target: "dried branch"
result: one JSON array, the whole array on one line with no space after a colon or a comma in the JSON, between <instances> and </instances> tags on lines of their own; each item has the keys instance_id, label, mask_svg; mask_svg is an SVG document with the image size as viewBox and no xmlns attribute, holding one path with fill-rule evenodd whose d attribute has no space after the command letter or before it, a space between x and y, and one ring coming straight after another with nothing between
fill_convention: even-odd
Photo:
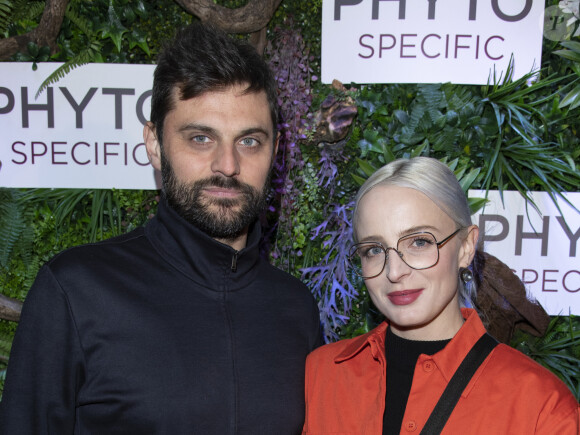
<instances>
[{"instance_id":1,"label":"dried branch","mask_svg":"<svg viewBox=\"0 0 580 435\"><path fill-rule=\"evenodd\" d=\"M212 0L176 0L187 12L197 17L203 22L209 22L230 33L251 33L259 31L266 26L273 16L275 11L282 0L251 0L244 6L239 8L233 9L214 4Z\"/></svg>"},{"instance_id":2,"label":"dried branch","mask_svg":"<svg viewBox=\"0 0 580 435\"><path fill-rule=\"evenodd\" d=\"M229 33L251 33L250 41L258 51L262 54L265 47L265 29L282 0L250 0L245 6L233 9L214 4L212 0L174 0L180 5L189 13L197 17L203 22L211 23Z\"/></svg>"},{"instance_id":3,"label":"dried branch","mask_svg":"<svg viewBox=\"0 0 580 435\"><path fill-rule=\"evenodd\" d=\"M16 299L9 298L5 296L0 294L0 319L18 322L20 318L20 314L22 306L22 302Z\"/></svg>"},{"instance_id":4,"label":"dried branch","mask_svg":"<svg viewBox=\"0 0 580 435\"><path fill-rule=\"evenodd\" d=\"M64 16L69 0L47 0L45 8L39 24L34 30L25 34L4 39L0 39L0 61L8 60L11 56L18 52L26 52L28 42L33 42L40 46L49 46L53 54L57 49L56 39L60 30Z\"/></svg>"}]
</instances>

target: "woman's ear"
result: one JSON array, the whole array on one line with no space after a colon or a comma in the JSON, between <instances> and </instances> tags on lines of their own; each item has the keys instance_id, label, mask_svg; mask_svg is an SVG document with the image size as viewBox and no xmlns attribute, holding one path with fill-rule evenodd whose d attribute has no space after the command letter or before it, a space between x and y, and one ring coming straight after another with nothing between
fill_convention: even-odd
<instances>
[{"instance_id":1,"label":"woman's ear","mask_svg":"<svg viewBox=\"0 0 580 435\"><path fill-rule=\"evenodd\" d=\"M146 147L147 155L149 160L154 168L159 171L161 170L161 152L160 143L157 137L157 133L154 124L150 122L147 122L144 127L143 132L143 136Z\"/></svg>"},{"instance_id":2,"label":"woman's ear","mask_svg":"<svg viewBox=\"0 0 580 435\"><path fill-rule=\"evenodd\" d=\"M460 267L468 267L471 263L474 257L476 251L479 234L479 229L477 225L472 225L467 228L468 234L462 242L459 252L459 259L458 257Z\"/></svg>"}]
</instances>

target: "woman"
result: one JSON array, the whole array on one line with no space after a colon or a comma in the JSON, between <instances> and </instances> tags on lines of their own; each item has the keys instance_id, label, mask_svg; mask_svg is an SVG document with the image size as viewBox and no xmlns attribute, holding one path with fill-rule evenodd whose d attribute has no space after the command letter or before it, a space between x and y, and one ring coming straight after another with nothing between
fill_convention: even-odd
<instances>
[{"instance_id":1,"label":"woman","mask_svg":"<svg viewBox=\"0 0 580 435\"><path fill-rule=\"evenodd\" d=\"M355 242L349 257L355 272L363 278L375 305L388 319L372 331L362 336L323 346L307 358L305 434L392 434L423 433L434 426L429 417L457 369L476 342L483 336L493 344L476 312L468 307L472 298L472 274L468 268L474 257L478 236L478 227L472 224L467 200L453 173L442 163L432 158L419 157L408 160L397 160L381 168L366 181L357 195L353 223ZM578 434L578 403L565 385L549 371L507 345L497 344L488 355L475 350L483 362L473 366L474 374L466 377L467 387L459 389L457 402L447 420L438 409L431 418L442 422L443 434Z\"/></svg>"}]
</instances>

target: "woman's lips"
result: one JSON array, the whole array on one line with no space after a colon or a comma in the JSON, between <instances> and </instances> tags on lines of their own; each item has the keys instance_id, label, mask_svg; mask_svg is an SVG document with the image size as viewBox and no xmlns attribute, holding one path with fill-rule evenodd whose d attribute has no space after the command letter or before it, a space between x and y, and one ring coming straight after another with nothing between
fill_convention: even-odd
<instances>
[{"instance_id":1,"label":"woman's lips","mask_svg":"<svg viewBox=\"0 0 580 435\"><path fill-rule=\"evenodd\" d=\"M410 304L416 300L420 295L424 289L414 289L408 290L398 291L392 292L387 295L391 302L395 305L406 305Z\"/></svg>"}]
</instances>

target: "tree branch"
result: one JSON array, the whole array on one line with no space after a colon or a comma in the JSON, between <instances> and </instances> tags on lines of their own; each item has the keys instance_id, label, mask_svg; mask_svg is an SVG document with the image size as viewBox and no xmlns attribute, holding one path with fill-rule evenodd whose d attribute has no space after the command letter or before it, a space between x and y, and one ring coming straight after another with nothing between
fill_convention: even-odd
<instances>
[{"instance_id":1,"label":"tree branch","mask_svg":"<svg viewBox=\"0 0 580 435\"><path fill-rule=\"evenodd\" d=\"M20 318L20 314L22 306L22 302L16 299L9 298L5 296L0 294L0 319L18 322Z\"/></svg>"},{"instance_id":2,"label":"tree branch","mask_svg":"<svg viewBox=\"0 0 580 435\"><path fill-rule=\"evenodd\" d=\"M53 54L57 49L56 39L60 30L64 16L69 0L47 0L45 8L39 24L35 29L28 33L4 39L0 39L0 60L7 60L13 55L18 52L26 52L28 42L33 42L40 46L49 46Z\"/></svg>"},{"instance_id":3,"label":"tree branch","mask_svg":"<svg viewBox=\"0 0 580 435\"><path fill-rule=\"evenodd\" d=\"M282 0L251 0L244 6L239 8L233 9L214 4L212 0L174 0L180 5L189 13L197 17L203 22L209 22L229 33L252 33L257 32L266 27Z\"/></svg>"}]
</instances>

